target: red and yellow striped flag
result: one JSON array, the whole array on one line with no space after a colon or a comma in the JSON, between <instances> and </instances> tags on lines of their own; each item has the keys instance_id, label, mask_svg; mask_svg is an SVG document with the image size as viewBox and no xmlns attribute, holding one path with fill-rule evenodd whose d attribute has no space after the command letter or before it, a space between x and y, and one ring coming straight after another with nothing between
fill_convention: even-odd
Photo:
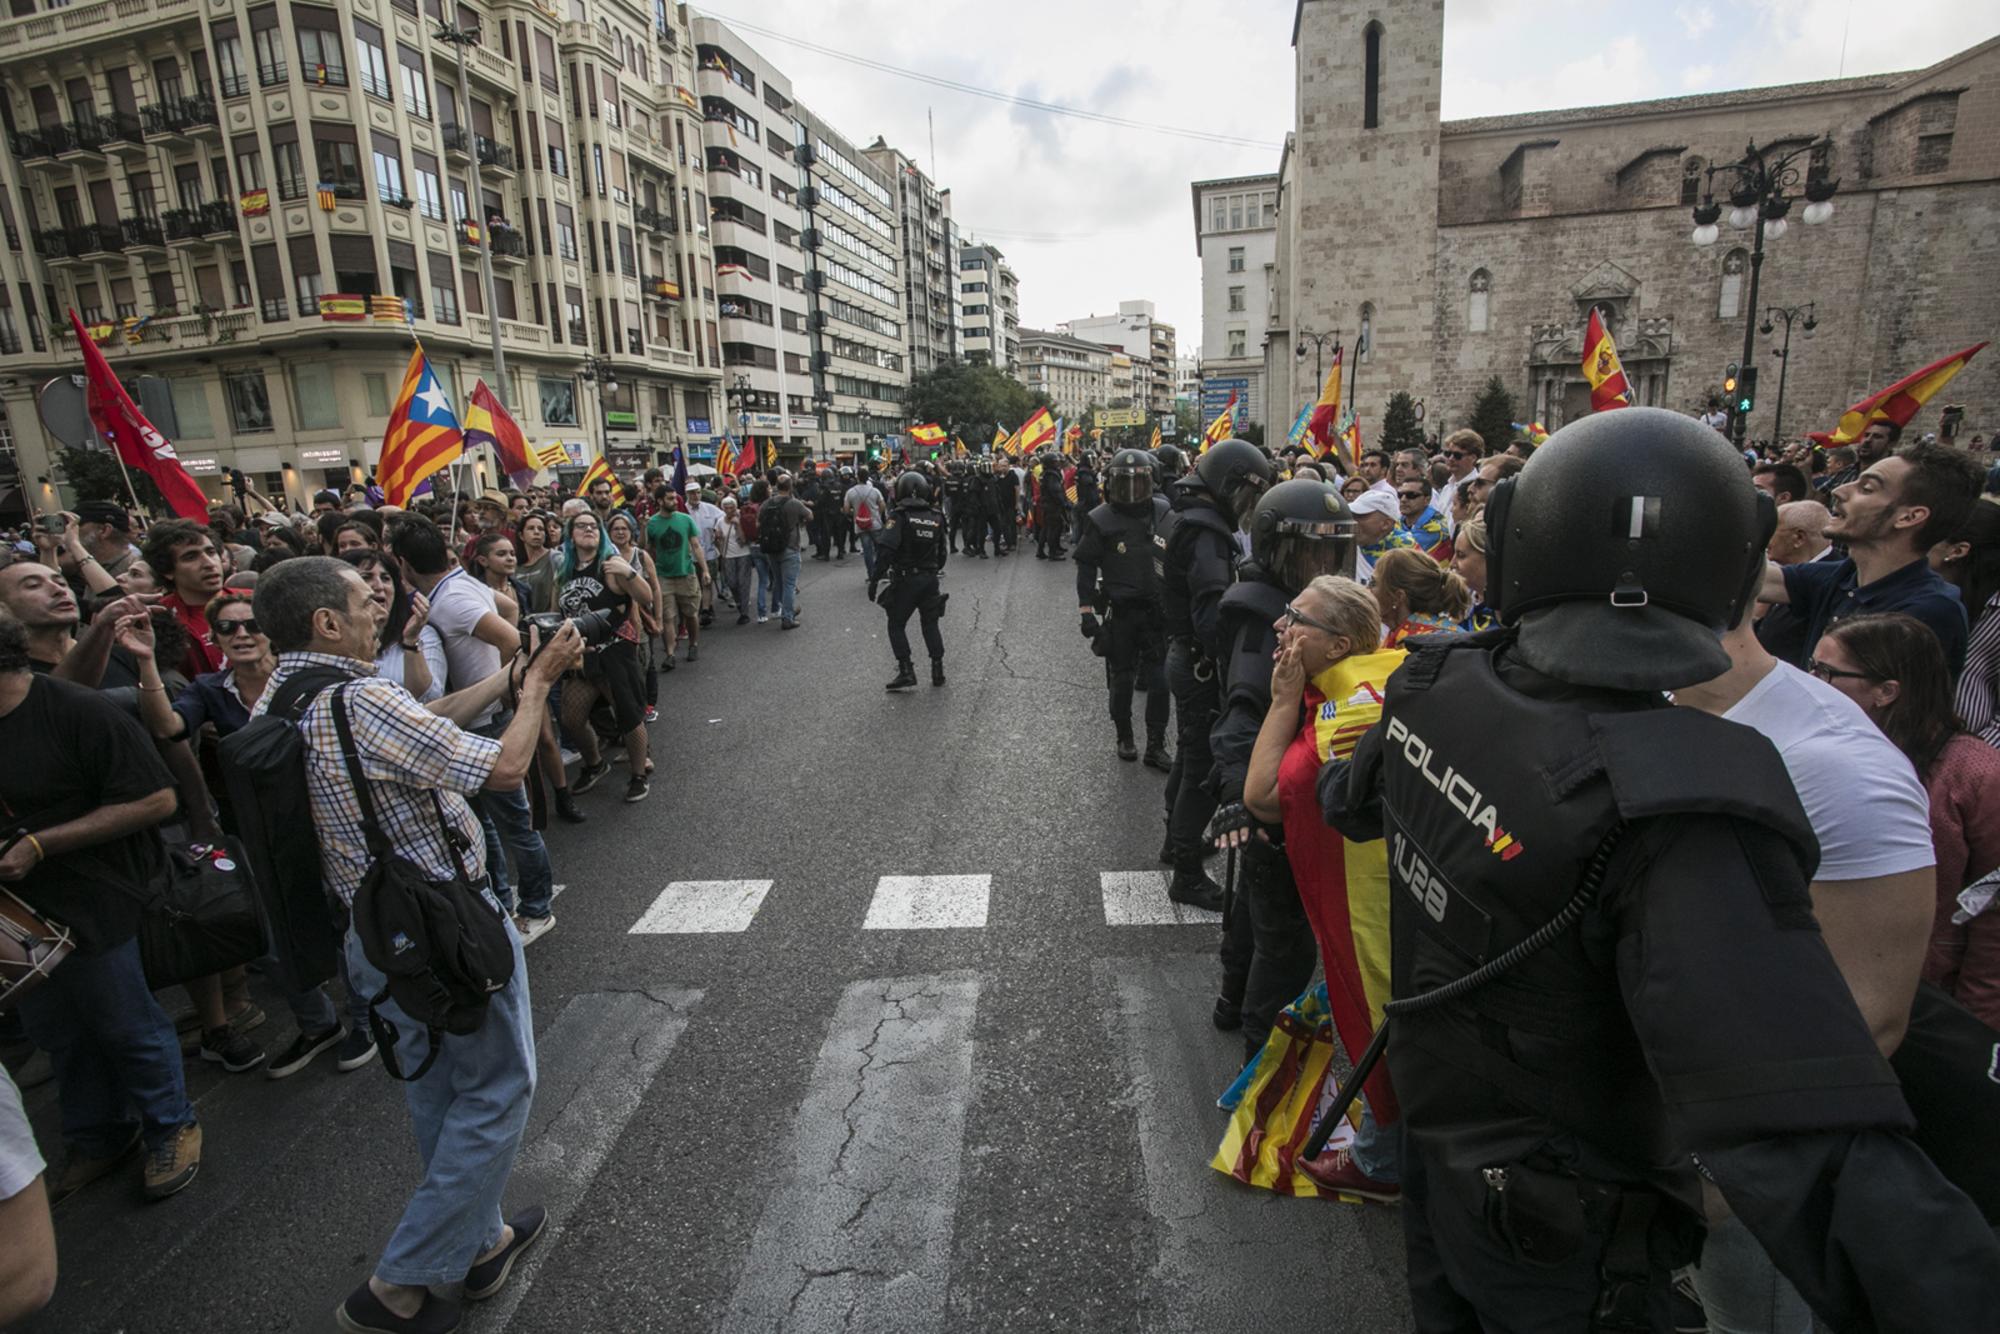
<instances>
[{"instance_id":1,"label":"red and yellow striped flag","mask_svg":"<svg viewBox=\"0 0 2000 1334\"><path fill-rule=\"evenodd\" d=\"M420 345L413 353L389 419L377 467L378 482L388 505L406 506L420 483L458 458L464 444L460 424Z\"/></svg>"},{"instance_id":2,"label":"red and yellow striped flag","mask_svg":"<svg viewBox=\"0 0 2000 1334\"><path fill-rule=\"evenodd\" d=\"M578 497L587 497L592 485L599 480L608 480L611 486L614 507L623 507L627 502L627 493L622 483L602 456L594 460L586 472L576 493Z\"/></svg>"},{"instance_id":3,"label":"red and yellow striped flag","mask_svg":"<svg viewBox=\"0 0 2000 1334\"><path fill-rule=\"evenodd\" d=\"M1208 447L1222 440L1231 438L1234 434L1234 415L1238 400L1237 391L1232 391L1223 409L1209 425L1204 433L1203 443L1198 453L1205 452Z\"/></svg>"},{"instance_id":4,"label":"red and yellow striped flag","mask_svg":"<svg viewBox=\"0 0 2000 1334\"><path fill-rule=\"evenodd\" d=\"M1582 370L1591 387L1591 407L1594 412L1630 406L1629 386L1620 363L1615 345L1598 309L1593 307L1589 316L1582 353Z\"/></svg>"},{"instance_id":5,"label":"red and yellow striped flag","mask_svg":"<svg viewBox=\"0 0 2000 1334\"><path fill-rule=\"evenodd\" d=\"M1021 451L1032 453L1054 440L1057 426L1047 408L1039 409L1025 422L1017 433L1012 443Z\"/></svg>"},{"instance_id":6,"label":"red and yellow striped flag","mask_svg":"<svg viewBox=\"0 0 2000 1334\"><path fill-rule=\"evenodd\" d=\"M734 475L737 467L737 453L732 443L725 438L717 447L714 466L719 474Z\"/></svg>"},{"instance_id":7,"label":"red and yellow striped flag","mask_svg":"<svg viewBox=\"0 0 2000 1334\"><path fill-rule=\"evenodd\" d=\"M1913 419L1919 409L1961 370L1975 354L1989 344L1982 341L1916 372L1859 402L1844 413L1837 428L1825 442L1830 445L1848 444L1859 438L1870 421L1887 420L1903 426Z\"/></svg>"}]
</instances>

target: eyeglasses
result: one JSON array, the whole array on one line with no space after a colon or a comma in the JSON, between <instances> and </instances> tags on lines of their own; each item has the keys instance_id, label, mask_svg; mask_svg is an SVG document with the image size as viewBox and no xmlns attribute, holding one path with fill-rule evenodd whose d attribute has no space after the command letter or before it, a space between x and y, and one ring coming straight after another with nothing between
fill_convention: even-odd
<instances>
[{"instance_id":1,"label":"eyeglasses","mask_svg":"<svg viewBox=\"0 0 2000 1334\"><path fill-rule=\"evenodd\" d=\"M1809 658L1806 665L1807 672L1830 683L1838 679L1855 679L1874 682L1880 680L1872 674L1836 668L1822 662L1815 658Z\"/></svg>"},{"instance_id":2,"label":"eyeglasses","mask_svg":"<svg viewBox=\"0 0 2000 1334\"><path fill-rule=\"evenodd\" d=\"M1281 613L1281 619L1290 624L1302 624L1331 635L1343 633L1335 627L1302 612L1293 605L1288 604Z\"/></svg>"},{"instance_id":3,"label":"eyeglasses","mask_svg":"<svg viewBox=\"0 0 2000 1334\"><path fill-rule=\"evenodd\" d=\"M256 635L261 632L255 617L238 619L229 619L219 618L213 622L212 629L217 636L230 637L240 632Z\"/></svg>"}]
</instances>

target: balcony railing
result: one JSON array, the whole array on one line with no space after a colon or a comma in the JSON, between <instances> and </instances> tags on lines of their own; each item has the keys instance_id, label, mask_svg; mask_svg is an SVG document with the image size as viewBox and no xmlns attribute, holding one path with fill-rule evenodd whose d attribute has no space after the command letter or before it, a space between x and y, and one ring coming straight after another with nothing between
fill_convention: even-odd
<instances>
[{"instance_id":1,"label":"balcony railing","mask_svg":"<svg viewBox=\"0 0 2000 1334\"><path fill-rule=\"evenodd\" d=\"M121 226L126 244L133 247L161 247L165 244L162 226L157 220L146 217L134 217L122 220Z\"/></svg>"},{"instance_id":2,"label":"balcony railing","mask_svg":"<svg viewBox=\"0 0 2000 1334\"><path fill-rule=\"evenodd\" d=\"M482 135L475 135L476 150L479 162L483 165L503 170L512 171L516 165L513 150L508 146Z\"/></svg>"},{"instance_id":3,"label":"balcony railing","mask_svg":"<svg viewBox=\"0 0 2000 1334\"><path fill-rule=\"evenodd\" d=\"M510 229L493 229L490 234L492 251L496 256L508 258L526 258L528 250L525 240L519 230Z\"/></svg>"},{"instance_id":4,"label":"balcony railing","mask_svg":"<svg viewBox=\"0 0 2000 1334\"><path fill-rule=\"evenodd\" d=\"M196 127L217 125L217 112L214 100L205 94L172 99L144 109L142 115L147 133L183 134Z\"/></svg>"},{"instance_id":5,"label":"balcony railing","mask_svg":"<svg viewBox=\"0 0 2000 1334\"><path fill-rule=\"evenodd\" d=\"M190 208L169 210L162 213L159 221L165 239L170 242L188 240L220 234L234 235L238 229L234 211L228 203L217 201Z\"/></svg>"},{"instance_id":6,"label":"balcony railing","mask_svg":"<svg viewBox=\"0 0 2000 1334\"><path fill-rule=\"evenodd\" d=\"M226 72L220 75L219 81L221 94L226 98L245 96L249 91L249 81L247 73L238 72L234 73Z\"/></svg>"},{"instance_id":7,"label":"balcony railing","mask_svg":"<svg viewBox=\"0 0 2000 1334\"><path fill-rule=\"evenodd\" d=\"M35 251L46 259L62 259L71 257L67 228L55 227L36 230L31 236Z\"/></svg>"},{"instance_id":8,"label":"balcony railing","mask_svg":"<svg viewBox=\"0 0 2000 1334\"><path fill-rule=\"evenodd\" d=\"M106 252L113 253L123 252L125 245L124 235L118 225L89 223L67 229L69 253L75 256Z\"/></svg>"},{"instance_id":9,"label":"balcony railing","mask_svg":"<svg viewBox=\"0 0 2000 1334\"><path fill-rule=\"evenodd\" d=\"M642 205L635 209L635 218L640 226L658 232L670 232L675 230L675 219L671 211L665 211Z\"/></svg>"},{"instance_id":10,"label":"balcony railing","mask_svg":"<svg viewBox=\"0 0 2000 1334\"><path fill-rule=\"evenodd\" d=\"M579 345L587 345L587 331L585 322L581 320L573 320L568 323L569 342Z\"/></svg>"},{"instance_id":11,"label":"balcony railing","mask_svg":"<svg viewBox=\"0 0 2000 1334\"><path fill-rule=\"evenodd\" d=\"M261 318L264 322L281 322L289 318L289 304L283 297L264 298L260 303L259 309Z\"/></svg>"},{"instance_id":12,"label":"balcony railing","mask_svg":"<svg viewBox=\"0 0 2000 1334\"><path fill-rule=\"evenodd\" d=\"M473 135L462 125L447 125L441 130L441 140L446 151L467 155L471 154Z\"/></svg>"},{"instance_id":13,"label":"balcony railing","mask_svg":"<svg viewBox=\"0 0 2000 1334\"><path fill-rule=\"evenodd\" d=\"M47 130L17 130L10 135L10 146L16 157L24 161L52 156L55 150L49 144Z\"/></svg>"}]
</instances>

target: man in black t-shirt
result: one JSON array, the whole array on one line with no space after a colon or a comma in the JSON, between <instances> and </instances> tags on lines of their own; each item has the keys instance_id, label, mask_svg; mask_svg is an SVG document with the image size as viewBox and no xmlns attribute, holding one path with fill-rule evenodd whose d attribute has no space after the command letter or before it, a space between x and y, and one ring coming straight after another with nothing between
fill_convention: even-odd
<instances>
[{"instance_id":1,"label":"man in black t-shirt","mask_svg":"<svg viewBox=\"0 0 2000 1334\"><path fill-rule=\"evenodd\" d=\"M52 1193L58 1198L108 1173L144 1140L146 1194L161 1199L189 1185L200 1164L201 1133L185 1091L180 1050L172 1024L146 986L136 935L142 905L155 892L165 869L156 826L176 808L172 777L140 725L95 691L30 672L26 630L10 616L0 615L0 753L25 761L0 766L0 885L76 935L76 950L18 1005L30 1037L51 1056L58 1078L68 1162Z\"/></svg>"}]
</instances>

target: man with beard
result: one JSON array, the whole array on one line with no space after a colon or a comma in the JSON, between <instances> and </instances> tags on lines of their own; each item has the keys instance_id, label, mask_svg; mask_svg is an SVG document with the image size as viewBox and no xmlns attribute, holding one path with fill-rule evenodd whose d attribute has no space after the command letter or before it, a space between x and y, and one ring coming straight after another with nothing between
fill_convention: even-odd
<instances>
[{"instance_id":1,"label":"man with beard","mask_svg":"<svg viewBox=\"0 0 2000 1334\"><path fill-rule=\"evenodd\" d=\"M1859 440L1854 443L1852 461L1814 483L1822 494L1830 499L1837 488L1857 480L1860 475L1887 456L1899 444L1902 426L1885 418L1868 422Z\"/></svg>"}]
</instances>

